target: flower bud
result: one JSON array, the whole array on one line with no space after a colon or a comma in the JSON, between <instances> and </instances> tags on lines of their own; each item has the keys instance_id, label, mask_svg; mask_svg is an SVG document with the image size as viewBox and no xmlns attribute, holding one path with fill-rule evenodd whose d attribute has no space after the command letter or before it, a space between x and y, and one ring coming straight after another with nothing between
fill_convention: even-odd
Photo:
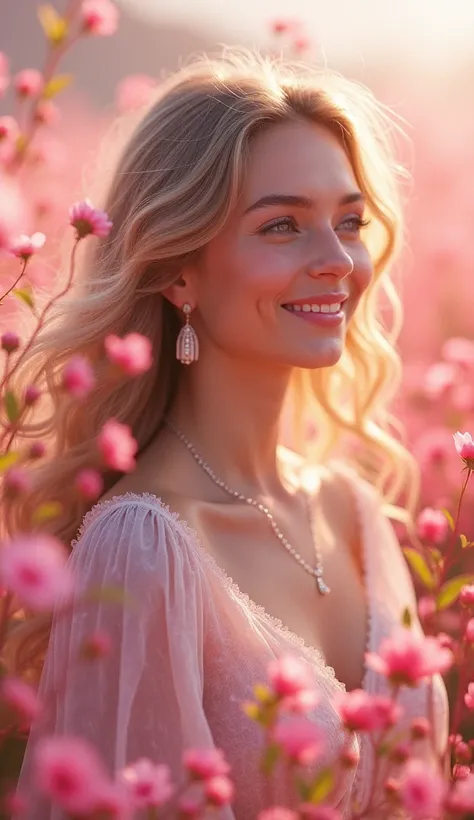
<instances>
[{"instance_id":1,"label":"flower bud","mask_svg":"<svg viewBox=\"0 0 474 820\"><path fill-rule=\"evenodd\" d=\"M466 765L455 764L453 768L453 780L466 780L471 774L470 770L470 766Z\"/></svg>"},{"instance_id":2,"label":"flower bud","mask_svg":"<svg viewBox=\"0 0 474 820\"><path fill-rule=\"evenodd\" d=\"M466 626L465 633L465 638L468 643L473 644L474 642L474 618L471 618L468 622Z\"/></svg>"},{"instance_id":3,"label":"flower bud","mask_svg":"<svg viewBox=\"0 0 474 820\"><path fill-rule=\"evenodd\" d=\"M21 467L14 466L7 470L4 476L4 486L7 493L10 498L25 494L31 489L31 477L28 471Z\"/></svg>"},{"instance_id":4,"label":"flower bud","mask_svg":"<svg viewBox=\"0 0 474 820\"><path fill-rule=\"evenodd\" d=\"M406 762L410 756L411 750L408 743L399 742L390 752L389 757L391 761L397 764L402 764Z\"/></svg>"},{"instance_id":5,"label":"flower bud","mask_svg":"<svg viewBox=\"0 0 474 820\"><path fill-rule=\"evenodd\" d=\"M410 728L411 730L411 736L413 740L421 740L429 737L431 733L431 726L427 718L423 717L419 717L412 720Z\"/></svg>"},{"instance_id":6,"label":"flower bud","mask_svg":"<svg viewBox=\"0 0 474 820\"><path fill-rule=\"evenodd\" d=\"M31 444L29 450L28 457L32 460L36 460L42 458L46 453L46 447L43 441L36 441Z\"/></svg>"},{"instance_id":7,"label":"flower bud","mask_svg":"<svg viewBox=\"0 0 474 820\"><path fill-rule=\"evenodd\" d=\"M340 762L344 769L353 769L357 767L359 760L359 755L357 751L353 748L347 747L341 753L340 758Z\"/></svg>"},{"instance_id":8,"label":"flower bud","mask_svg":"<svg viewBox=\"0 0 474 820\"><path fill-rule=\"evenodd\" d=\"M32 384L27 387L25 393L25 406L33 406L37 402L41 395L41 392L37 386Z\"/></svg>"},{"instance_id":9,"label":"flower bud","mask_svg":"<svg viewBox=\"0 0 474 820\"><path fill-rule=\"evenodd\" d=\"M20 345L20 340L17 334L13 331L7 331L1 335L1 343L2 349L6 352L10 354L16 352Z\"/></svg>"},{"instance_id":10,"label":"flower bud","mask_svg":"<svg viewBox=\"0 0 474 820\"><path fill-rule=\"evenodd\" d=\"M93 500L99 497L103 489L103 478L97 470L87 468L80 471L77 475L75 479L74 485L82 497L89 500Z\"/></svg>"},{"instance_id":11,"label":"flower bud","mask_svg":"<svg viewBox=\"0 0 474 820\"><path fill-rule=\"evenodd\" d=\"M107 656L111 650L111 641L109 636L104 632L100 631L96 631L85 640L83 644L81 654L87 660L95 660Z\"/></svg>"},{"instance_id":12,"label":"flower bud","mask_svg":"<svg viewBox=\"0 0 474 820\"><path fill-rule=\"evenodd\" d=\"M463 586L460 592L459 599L462 605L467 607L474 606L474 585L469 585Z\"/></svg>"},{"instance_id":13,"label":"flower bud","mask_svg":"<svg viewBox=\"0 0 474 820\"><path fill-rule=\"evenodd\" d=\"M456 745L455 750L455 756L457 763L464 764L470 764L472 757L472 753L471 749L467 743L462 741Z\"/></svg>"}]
</instances>

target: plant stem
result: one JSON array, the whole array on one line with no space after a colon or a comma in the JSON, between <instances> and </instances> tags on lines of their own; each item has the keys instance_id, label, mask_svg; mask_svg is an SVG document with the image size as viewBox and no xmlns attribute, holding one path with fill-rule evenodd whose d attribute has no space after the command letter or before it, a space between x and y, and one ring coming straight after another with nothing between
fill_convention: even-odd
<instances>
[{"instance_id":1,"label":"plant stem","mask_svg":"<svg viewBox=\"0 0 474 820\"><path fill-rule=\"evenodd\" d=\"M453 563L453 558L457 543L461 507L463 499L472 471L471 469L467 468L467 475L462 487L458 502L456 516L451 540L448 546L447 553L444 561L440 579L440 587L446 579L447 573Z\"/></svg>"}]
</instances>

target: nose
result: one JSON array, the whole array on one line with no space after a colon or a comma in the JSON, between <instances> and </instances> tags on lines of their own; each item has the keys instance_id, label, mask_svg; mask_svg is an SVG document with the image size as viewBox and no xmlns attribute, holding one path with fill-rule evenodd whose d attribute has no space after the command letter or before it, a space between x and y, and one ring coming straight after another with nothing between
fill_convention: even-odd
<instances>
[{"instance_id":1,"label":"nose","mask_svg":"<svg viewBox=\"0 0 474 820\"><path fill-rule=\"evenodd\" d=\"M311 276L316 277L329 274L334 276L339 279L343 279L352 273L354 267L354 263L352 258L344 248L337 237L333 235L332 237L323 240L319 239L316 248L313 249L312 258L308 265L308 272Z\"/></svg>"}]
</instances>

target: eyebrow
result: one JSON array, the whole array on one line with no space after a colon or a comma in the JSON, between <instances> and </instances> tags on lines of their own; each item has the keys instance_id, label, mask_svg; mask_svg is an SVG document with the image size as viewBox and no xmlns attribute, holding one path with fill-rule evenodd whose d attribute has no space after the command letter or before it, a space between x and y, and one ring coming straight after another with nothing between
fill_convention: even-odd
<instances>
[{"instance_id":1,"label":"eyebrow","mask_svg":"<svg viewBox=\"0 0 474 820\"><path fill-rule=\"evenodd\" d=\"M309 209L314 206L314 201L308 197L304 196L285 194L271 194L261 198L251 205L244 211L244 215L258 209L279 205L284 205ZM341 197L338 204L341 206L361 201L365 201L364 195L359 191L354 191Z\"/></svg>"}]
</instances>

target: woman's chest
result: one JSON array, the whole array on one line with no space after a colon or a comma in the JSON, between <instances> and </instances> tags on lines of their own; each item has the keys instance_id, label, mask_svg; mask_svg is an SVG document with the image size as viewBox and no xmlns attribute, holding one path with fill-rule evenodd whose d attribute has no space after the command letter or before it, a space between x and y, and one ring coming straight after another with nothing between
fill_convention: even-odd
<instances>
[{"instance_id":1,"label":"woman's chest","mask_svg":"<svg viewBox=\"0 0 474 820\"><path fill-rule=\"evenodd\" d=\"M277 625L281 623L292 633L322 653L328 666L333 667L337 678L351 690L362 685L367 637L367 605L360 570L348 545L323 526L308 526L304 518L291 521L282 509L277 523L287 539L290 549L282 544L267 520L250 508L237 508L225 511L201 504L187 510L187 520L199 534L203 546L226 576L232 579L243 599L248 595L249 608L262 609L265 615ZM315 578L304 569L291 550L296 551L309 566L316 566L317 556L322 564L324 579L331 591L326 595L320 594Z\"/></svg>"}]
</instances>

